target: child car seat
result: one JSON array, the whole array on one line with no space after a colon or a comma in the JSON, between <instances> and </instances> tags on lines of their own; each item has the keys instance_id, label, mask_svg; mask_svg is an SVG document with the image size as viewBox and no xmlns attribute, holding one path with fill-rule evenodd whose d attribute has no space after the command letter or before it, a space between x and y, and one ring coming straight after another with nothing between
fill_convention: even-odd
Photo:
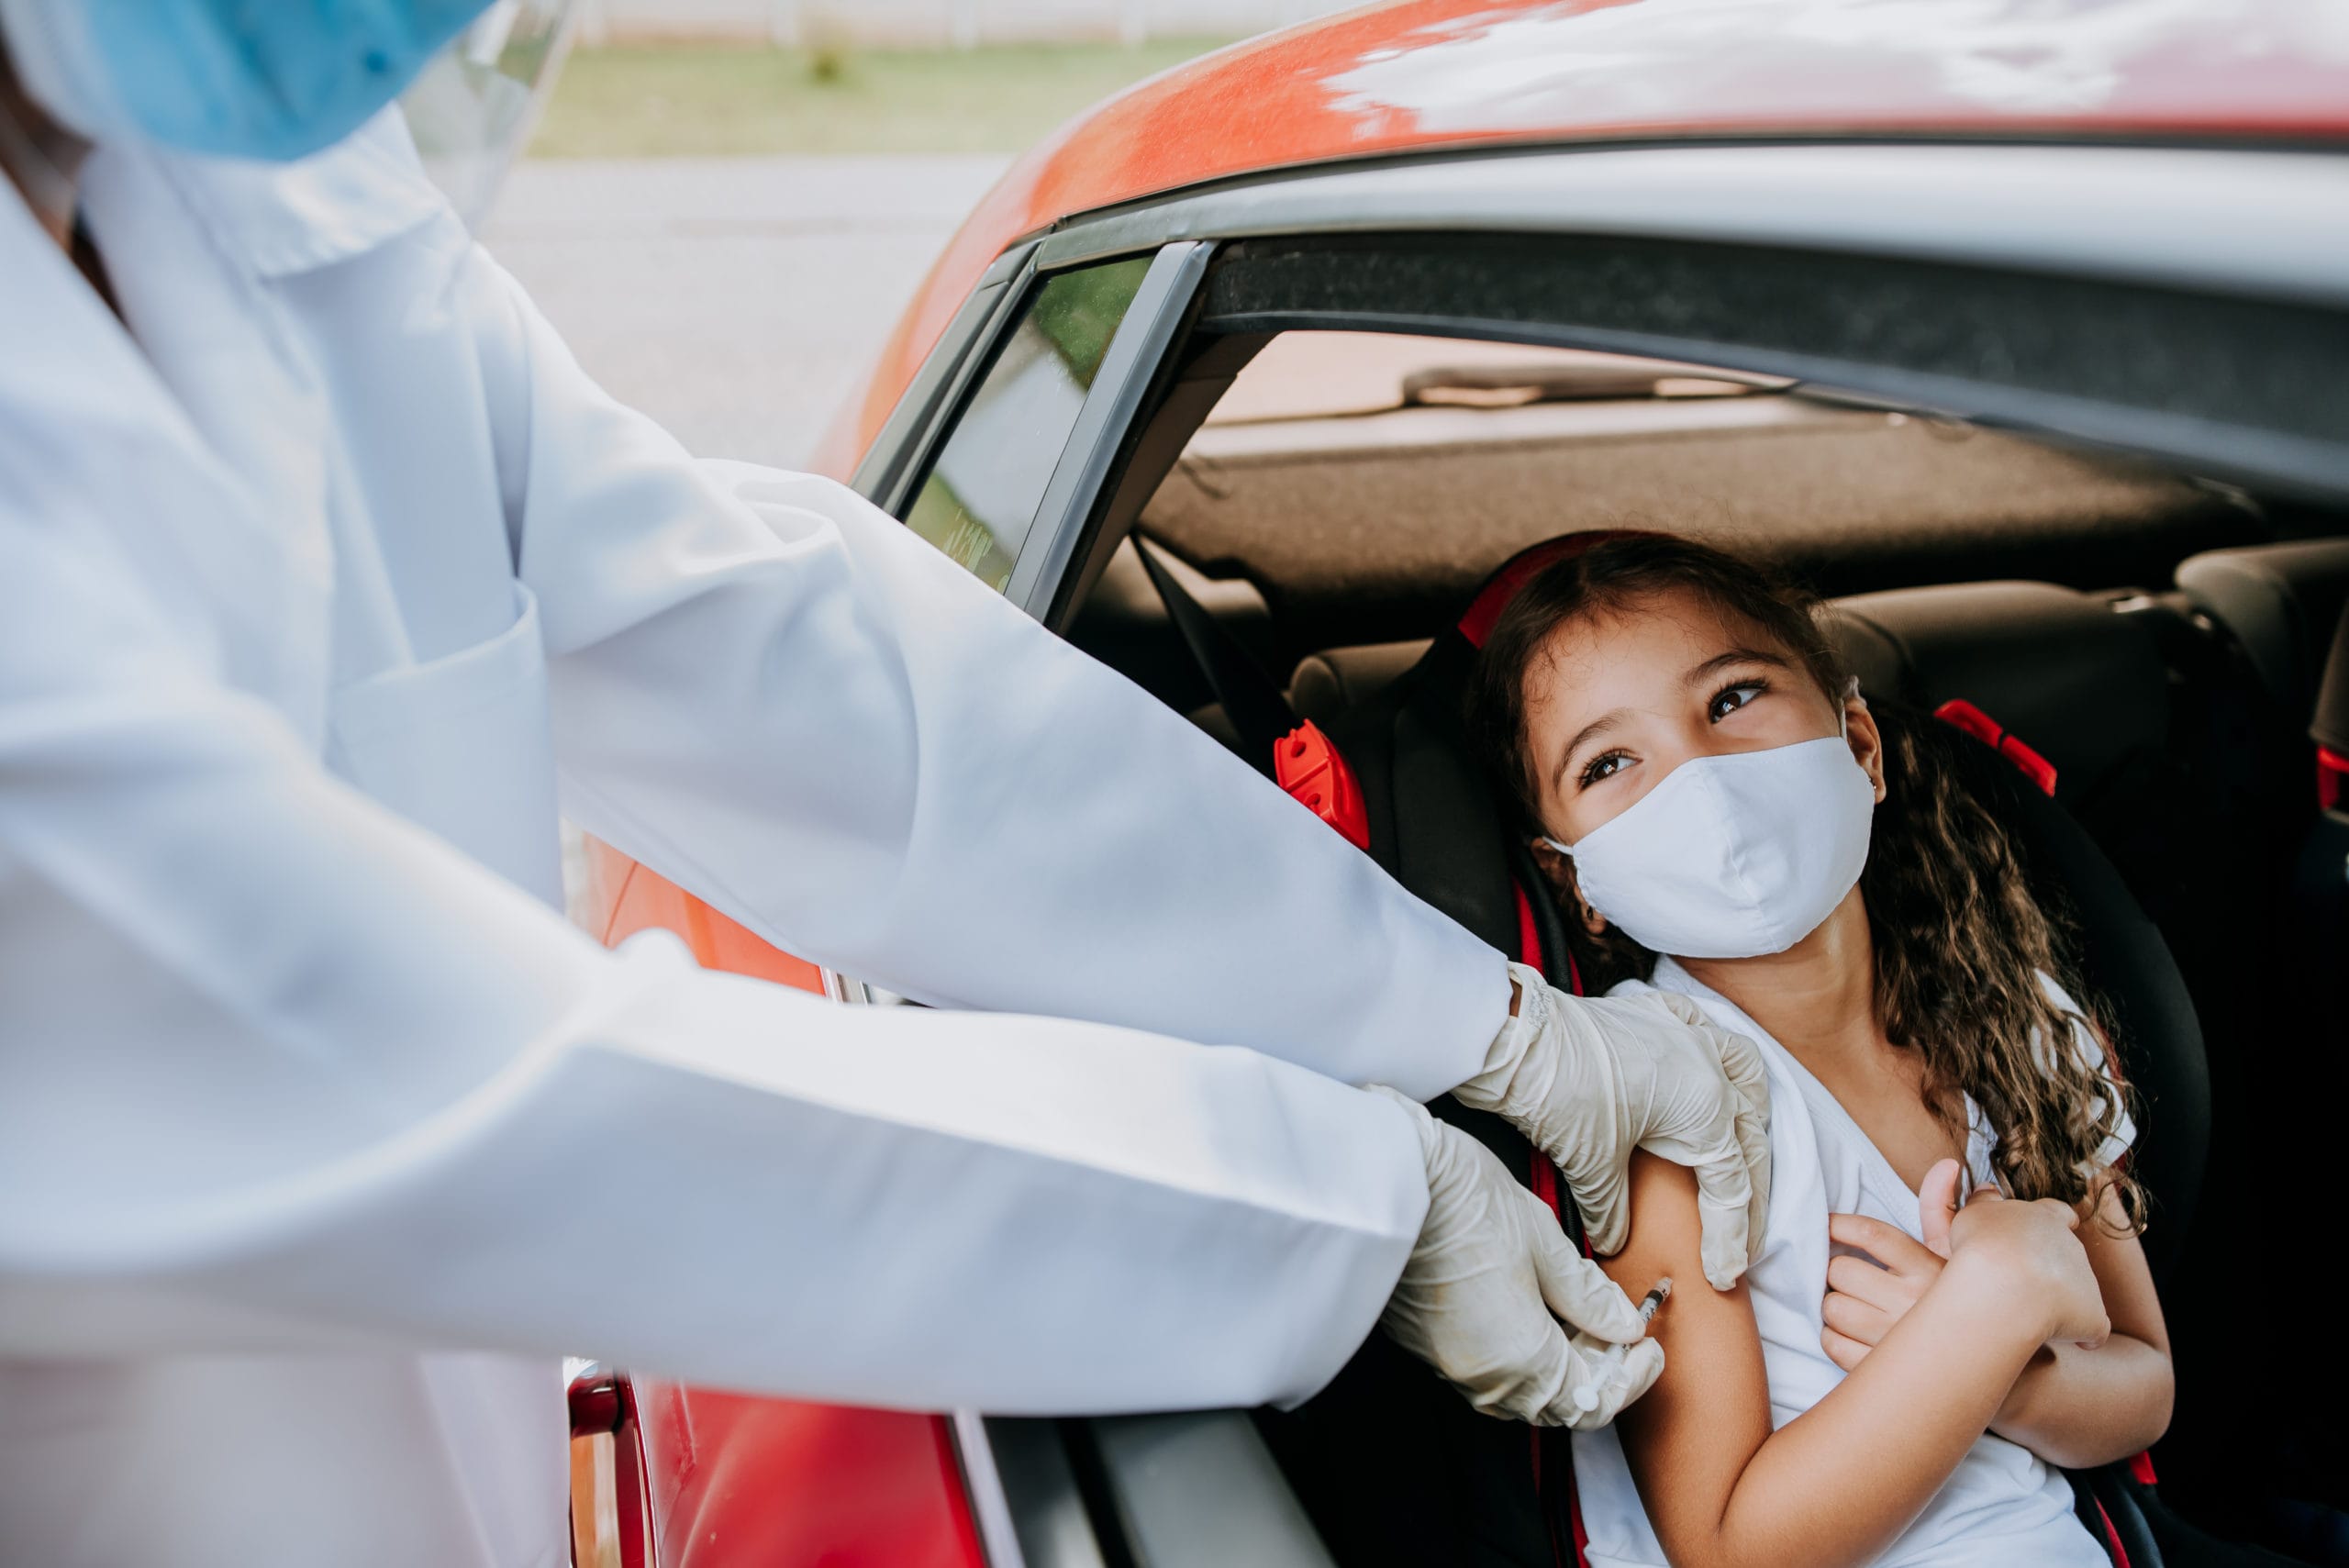
<instances>
[{"instance_id":1,"label":"child car seat","mask_svg":"<svg viewBox=\"0 0 2349 1568\"><path fill-rule=\"evenodd\" d=\"M1542 969L1554 983L1578 991L1562 917L1471 750L1461 718L1461 697L1478 647L1516 590L1544 565L1614 535L1585 532L1529 548L1493 573L1459 620L1401 673L1316 724L1300 722L1277 684L1185 591L1146 540L1137 540L1145 568L1244 749L1271 776L1417 894L1492 945ZM1330 1386L1297 1412L1261 1414L1264 1435L1341 1564L1448 1563L1554 1568L1583 1562L1567 1435L1482 1417L1382 1335L1374 1335ZM1976 784L2025 840L2027 857L2051 899L2067 892L2080 919L2087 982L2114 1006L2127 1042L2124 1067L2157 1105L2167 1080L2199 1088L2201 1043L2189 998L2162 940L2110 864L2024 764L2028 747L1998 750L1998 736L1971 758ZM2192 1534L2159 1503L2149 1457L2073 1478L2083 1519L2118 1563L2159 1568L2161 1538ZM1442 1097L1430 1109L1480 1140L1552 1204L1577 1240L1580 1224L1556 1169L1507 1123ZM2199 1174L2199 1143L2173 1164ZM2199 1140L2206 1123L2188 1118L2183 1137Z\"/></svg>"}]
</instances>

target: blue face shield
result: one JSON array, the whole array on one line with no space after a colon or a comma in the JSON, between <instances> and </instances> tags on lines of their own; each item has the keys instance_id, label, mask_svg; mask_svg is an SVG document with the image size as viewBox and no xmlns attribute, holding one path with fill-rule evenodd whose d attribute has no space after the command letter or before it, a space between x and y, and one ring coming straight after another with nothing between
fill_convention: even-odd
<instances>
[{"instance_id":1,"label":"blue face shield","mask_svg":"<svg viewBox=\"0 0 2349 1568\"><path fill-rule=\"evenodd\" d=\"M26 87L43 106L74 130L98 140L132 135L188 151L273 161L302 157L340 140L393 101L431 58L485 8L490 0L0 0L0 16L11 57Z\"/></svg>"}]
</instances>

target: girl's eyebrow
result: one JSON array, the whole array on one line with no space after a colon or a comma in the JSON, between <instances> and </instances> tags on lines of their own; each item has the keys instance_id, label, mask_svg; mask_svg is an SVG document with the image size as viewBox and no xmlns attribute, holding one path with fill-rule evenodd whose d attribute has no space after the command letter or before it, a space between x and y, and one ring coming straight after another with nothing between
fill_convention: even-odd
<instances>
[{"instance_id":1,"label":"girl's eyebrow","mask_svg":"<svg viewBox=\"0 0 2349 1568\"><path fill-rule=\"evenodd\" d=\"M1760 664L1781 670L1792 670L1792 661L1783 654L1763 650L1738 648L1713 656L1694 666L1684 676L1684 687L1698 688L1723 669L1736 666ZM1587 724L1564 745L1550 782L1555 789L1575 758L1586 743L1616 728L1628 710L1618 707Z\"/></svg>"},{"instance_id":2,"label":"girl's eyebrow","mask_svg":"<svg viewBox=\"0 0 2349 1568\"><path fill-rule=\"evenodd\" d=\"M1792 661L1783 654L1761 650L1738 648L1716 655L1692 667L1684 676L1684 687L1694 688L1700 685L1722 670L1733 666L1761 664L1782 670L1792 670Z\"/></svg>"},{"instance_id":3,"label":"girl's eyebrow","mask_svg":"<svg viewBox=\"0 0 2349 1568\"><path fill-rule=\"evenodd\" d=\"M1586 742L1617 728L1628 709L1619 707L1586 725L1574 736L1562 751L1559 762L1550 780L1553 788L1557 787L1575 757Z\"/></svg>"}]
</instances>

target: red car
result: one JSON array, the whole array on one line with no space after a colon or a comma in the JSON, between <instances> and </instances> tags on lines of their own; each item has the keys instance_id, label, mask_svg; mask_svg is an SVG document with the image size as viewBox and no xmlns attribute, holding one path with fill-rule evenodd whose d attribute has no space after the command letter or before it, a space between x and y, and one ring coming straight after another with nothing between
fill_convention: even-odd
<instances>
[{"instance_id":1,"label":"red car","mask_svg":"<svg viewBox=\"0 0 2349 1568\"><path fill-rule=\"evenodd\" d=\"M1074 122L1014 168L951 243L828 449L826 465L1050 625L1240 750L1442 907L1539 958L1539 922L1497 861L1469 888L1414 849L1426 825L1474 827L1474 800L1428 787L1396 682L1435 660L1491 573L1544 539L1629 524L1687 530L1788 564L1836 597L1838 629L1871 695L1941 707L2001 751L2061 806L2091 971L2124 1016L2147 1118L2137 1159L2159 1207L2147 1238L2175 1330L2181 1400L2171 1435L2119 1492L2082 1484L2116 1555L2150 1561L2173 1507L2216 1529L2343 1561L2342 1352L2308 1230L2337 1207L2307 1106L2342 1103L2344 987L2349 716L2317 705L2349 584L2349 8L2331 0L1409 0L1255 39L1147 83ZM578 1560L682 1567L1572 1561L1571 1480L1553 1443L1377 1384L1375 1342L1330 1392L1294 1417L1234 1412L1061 1422L843 1409L724 1394L587 1368L573 1388ZM685 935L704 962L874 1006L894 1000L776 951L652 871L596 849L596 904L607 940L657 924ZM1275 764L1263 736L1271 721L1313 720L1313 754Z\"/></svg>"}]
</instances>

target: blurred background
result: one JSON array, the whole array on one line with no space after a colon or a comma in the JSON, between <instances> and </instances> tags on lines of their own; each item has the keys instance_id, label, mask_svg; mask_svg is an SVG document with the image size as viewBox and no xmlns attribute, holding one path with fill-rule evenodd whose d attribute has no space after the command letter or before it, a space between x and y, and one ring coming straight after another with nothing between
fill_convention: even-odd
<instances>
[{"instance_id":1,"label":"blurred background","mask_svg":"<svg viewBox=\"0 0 2349 1568\"><path fill-rule=\"evenodd\" d=\"M960 218L1018 154L1089 103L1241 37L1346 8L1354 0L586 0L571 54L525 158L509 177L483 235L609 391L657 417L697 453L792 466L802 462Z\"/></svg>"}]
</instances>

